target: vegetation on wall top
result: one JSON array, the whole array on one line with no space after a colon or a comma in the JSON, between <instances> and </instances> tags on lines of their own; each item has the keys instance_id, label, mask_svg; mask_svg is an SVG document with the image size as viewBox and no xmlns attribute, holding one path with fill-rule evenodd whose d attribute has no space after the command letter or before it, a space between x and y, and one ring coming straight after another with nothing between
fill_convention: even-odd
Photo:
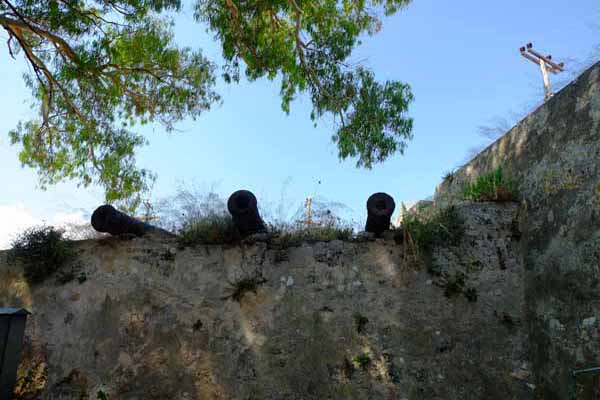
<instances>
[{"instance_id":1,"label":"vegetation on wall top","mask_svg":"<svg viewBox=\"0 0 600 400\"><path fill-rule=\"evenodd\" d=\"M417 262L427 263L434 246L439 246L458 245L465 232L464 221L454 206L439 210L435 210L425 213L409 212L403 204L402 207L402 226L405 236L405 244L407 251L410 251ZM426 265L431 272L435 272L431 265Z\"/></svg>"},{"instance_id":2,"label":"vegetation on wall top","mask_svg":"<svg viewBox=\"0 0 600 400\"><path fill-rule=\"evenodd\" d=\"M49 226L41 226L28 229L17 237L12 243L12 247L8 253L8 260L13 263L18 262L23 265L24 275L27 281L33 284L42 282L62 267L74 259L75 255L75 251L70 241L64 239L61 232Z\"/></svg>"},{"instance_id":3,"label":"vegetation on wall top","mask_svg":"<svg viewBox=\"0 0 600 400\"><path fill-rule=\"evenodd\" d=\"M180 187L175 195L157 203L157 224L162 227L178 233L180 245L191 246L201 244L231 244L239 242L243 239L226 208L226 204L223 198L211 189L192 188ZM268 230L266 236L273 245L281 247L297 246L304 242L329 241L337 239L346 240L352 238L354 231L351 223L338 216L338 211L343 205L336 203L319 202L314 204L311 215L312 223L308 224L298 220L303 217L304 208L302 206L294 215L288 215L280 209L286 205L282 204L277 206L278 212L273 213L272 207L269 203L261 204L260 212L266 223Z\"/></svg>"},{"instance_id":4,"label":"vegetation on wall top","mask_svg":"<svg viewBox=\"0 0 600 400\"><path fill-rule=\"evenodd\" d=\"M225 214L213 214L187 221L179 232L178 238L180 245L187 246L198 244L229 244L241 241L240 234L231 217Z\"/></svg>"}]
</instances>

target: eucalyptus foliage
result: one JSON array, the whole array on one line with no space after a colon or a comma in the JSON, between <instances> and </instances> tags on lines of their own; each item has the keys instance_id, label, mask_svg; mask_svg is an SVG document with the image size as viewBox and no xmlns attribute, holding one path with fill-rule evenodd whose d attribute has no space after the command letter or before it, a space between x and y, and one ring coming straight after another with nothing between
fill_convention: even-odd
<instances>
[{"instance_id":1,"label":"eucalyptus foliage","mask_svg":"<svg viewBox=\"0 0 600 400\"><path fill-rule=\"evenodd\" d=\"M107 202L119 201L133 209L138 203L140 194L147 190L153 179L152 172L135 167L135 151L147 141L132 128L137 125L158 121L170 132L175 123L187 117L195 118L220 99L214 90L217 74L215 63L205 58L200 51L175 46L170 16L182 9L181 0L0 0L0 25L8 32L7 51L12 58L23 56L31 67L23 78L32 91L37 117L21 122L10 134L12 143L20 145L20 162L37 170L43 187L65 179L73 179L83 185L98 184L105 188ZM224 61L221 76L227 82L237 82L243 73L248 80L281 78L282 110L289 112L292 101L304 92L312 101L311 118L315 121L325 116L333 116L337 131L332 135L341 159L354 158L358 166L369 168L396 152L402 153L411 137L412 121L406 114L413 97L408 85L396 81L378 82L370 69L348 61L361 36L377 33L381 26L381 17L395 13L411 0L195 0L195 18L211 31L222 46Z\"/></svg>"}]
</instances>

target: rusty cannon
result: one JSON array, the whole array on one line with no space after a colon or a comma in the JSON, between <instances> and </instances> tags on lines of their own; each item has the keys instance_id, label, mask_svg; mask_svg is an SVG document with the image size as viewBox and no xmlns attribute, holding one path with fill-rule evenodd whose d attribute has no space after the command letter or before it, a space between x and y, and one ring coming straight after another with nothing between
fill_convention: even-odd
<instances>
[{"instance_id":1,"label":"rusty cannon","mask_svg":"<svg viewBox=\"0 0 600 400\"><path fill-rule=\"evenodd\" d=\"M160 232L170 234L169 232L141 221L115 209L112 205L102 205L95 210L91 218L91 224L96 231L103 233L108 233L112 235L131 234L140 237L149 232Z\"/></svg>"},{"instance_id":2,"label":"rusty cannon","mask_svg":"<svg viewBox=\"0 0 600 400\"><path fill-rule=\"evenodd\" d=\"M365 231L379 235L390 228L391 217L395 209L395 203L392 197L385 193L375 193L368 198L367 205L367 210L368 214Z\"/></svg>"},{"instance_id":3,"label":"rusty cannon","mask_svg":"<svg viewBox=\"0 0 600 400\"><path fill-rule=\"evenodd\" d=\"M267 231L266 227L259 213L257 206L257 200L253 193L247 190L240 190L233 193L229 198L227 204L228 210L232 217L234 223L242 236L245 236L256 233L263 233Z\"/></svg>"}]
</instances>

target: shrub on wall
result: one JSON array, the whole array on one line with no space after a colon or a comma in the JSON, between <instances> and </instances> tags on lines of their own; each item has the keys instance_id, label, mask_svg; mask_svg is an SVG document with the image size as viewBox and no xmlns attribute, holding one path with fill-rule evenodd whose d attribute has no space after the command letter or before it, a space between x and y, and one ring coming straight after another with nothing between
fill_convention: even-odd
<instances>
[{"instance_id":1,"label":"shrub on wall","mask_svg":"<svg viewBox=\"0 0 600 400\"><path fill-rule=\"evenodd\" d=\"M498 167L498 168L486 174L481 175L473 182L467 184L463 190L463 195L464 199L479 202L484 202L488 201L495 202L499 202L516 201L517 195L515 184L504 176L502 167Z\"/></svg>"},{"instance_id":2,"label":"shrub on wall","mask_svg":"<svg viewBox=\"0 0 600 400\"><path fill-rule=\"evenodd\" d=\"M180 187L175 195L159 201L156 207L157 220L155 225L178 233L181 246L232 244L240 242L242 238L231 217L226 206L227 201L212 189L206 190L200 187ZM304 218L305 212L304 203L292 216L288 211L294 205L285 199L283 193L281 203L276 207L267 201L260 204L260 214L269 227L267 238L276 246L285 247L299 245L303 242L332 241L336 239L347 240L352 238L354 231L351 222L343 220L338 216L349 209L340 203L312 199L311 218L312 223L308 226L300 221Z\"/></svg>"},{"instance_id":3,"label":"shrub on wall","mask_svg":"<svg viewBox=\"0 0 600 400\"><path fill-rule=\"evenodd\" d=\"M241 236L232 219L228 214L214 214L208 215L185 222L179 233L179 241L182 245L187 246L198 244L227 244L234 243L241 240Z\"/></svg>"},{"instance_id":4,"label":"shrub on wall","mask_svg":"<svg viewBox=\"0 0 600 400\"><path fill-rule=\"evenodd\" d=\"M18 262L23 265L24 275L29 283L40 283L63 266L74 259L75 253L71 242L63 238L62 232L57 230L52 227L44 226L27 229L13 241L12 246L8 253L8 259L12 262Z\"/></svg>"},{"instance_id":5,"label":"shrub on wall","mask_svg":"<svg viewBox=\"0 0 600 400\"><path fill-rule=\"evenodd\" d=\"M179 233L179 243L184 246L192 246L198 244L229 244L238 242L242 239L238 230L230 216L225 214L212 214L185 222ZM343 240L348 240L352 238L353 232L352 228L340 223L334 224L325 224L308 227L289 225L283 225L277 226L269 225L269 236L273 243L282 247L296 246L304 242L329 241L338 239Z\"/></svg>"},{"instance_id":6,"label":"shrub on wall","mask_svg":"<svg viewBox=\"0 0 600 400\"><path fill-rule=\"evenodd\" d=\"M458 245L464 234L465 230L463 220L454 206L449 207L435 212L422 214L410 212L403 206L403 211L402 228L404 232L406 249L415 257L416 261L422 262L426 262L429 257L434 246L454 245Z\"/></svg>"},{"instance_id":7,"label":"shrub on wall","mask_svg":"<svg viewBox=\"0 0 600 400\"><path fill-rule=\"evenodd\" d=\"M427 216L423 216L407 212L403 218L402 223L403 230L409 234L412 240L422 252L427 252L435 245L442 245L444 244L457 245L464 234L464 222L453 205Z\"/></svg>"}]
</instances>

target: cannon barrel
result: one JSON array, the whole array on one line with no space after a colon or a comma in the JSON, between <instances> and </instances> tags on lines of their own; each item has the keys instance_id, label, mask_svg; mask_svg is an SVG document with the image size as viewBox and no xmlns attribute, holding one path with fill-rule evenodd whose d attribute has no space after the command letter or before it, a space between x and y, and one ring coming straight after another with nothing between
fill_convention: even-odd
<instances>
[{"instance_id":1,"label":"cannon barrel","mask_svg":"<svg viewBox=\"0 0 600 400\"><path fill-rule=\"evenodd\" d=\"M150 231L156 231L160 229L136 219L124 213L117 210L112 205L102 205L95 210L91 218L91 224L96 231L113 235L128 234L132 234L139 237Z\"/></svg>"},{"instance_id":2,"label":"cannon barrel","mask_svg":"<svg viewBox=\"0 0 600 400\"><path fill-rule=\"evenodd\" d=\"M385 193L375 193L368 198L367 205L367 209L368 215L365 230L372 233L379 235L390 228L391 217L395 209L395 203L392 197Z\"/></svg>"},{"instance_id":3,"label":"cannon barrel","mask_svg":"<svg viewBox=\"0 0 600 400\"><path fill-rule=\"evenodd\" d=\"M252 192L245 190L240 190L233 193L229 198L227 203L227 207L232 217L234 223L242 235L244 236L256 233L261 233L266 232L266 227L259 214L257 206L257 200Z\"/></svg>"},{"instance_id":4,"label":"cannon barrel","mask_svg":"<svg viewBox=\"0 0 600 400\"><path fill-rule=\"evenodd\" d=\"M26 309L8 308L0 308L0 399L13 399L13 391L17 378L17 372L21 357L23 340L27 317L30 313Z\"/></svg>"}]
</instances>

